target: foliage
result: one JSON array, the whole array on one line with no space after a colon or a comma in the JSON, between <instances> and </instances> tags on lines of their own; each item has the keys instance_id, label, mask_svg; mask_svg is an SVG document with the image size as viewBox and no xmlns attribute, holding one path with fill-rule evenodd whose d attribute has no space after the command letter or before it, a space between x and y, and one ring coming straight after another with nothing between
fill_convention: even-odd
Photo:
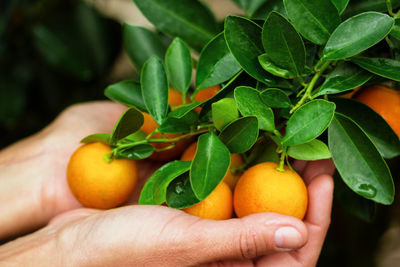
<instances>
[{"instance_id":1,"label":"foliage","mask_svg":"<svg viewBox=\"0 0 400 267\"><path fill-rule=\"evenodd\" d=\"M246 169L253 164L267 159L279 162L278 170L283 171L284 163L290 166L289 157L305 160L315 160L332 158L347 188L373 202L388 205L394 201L394 186L392 176L385 159L400 156L400 140L384 120L371 109L353 100L337 97L378 78L390 84L400 80L397 41L398 33L395 9L398 5L397 1L387 1L382 5L360 5L361 1L303 0L268 1L264 0L232 1L245 10L246 16L229 15L224 19L223 28L219 28L211 11L201 1L175 0L133 0L135 4L155 27L174 39L168 47L154 34L144 29L125 25L124 45L135 65L142 66L140 82L123 81L108 87L105 92L109 98L130 107L116 125L114 133L107 138L98 135L94 140L107 142L112 145L111 157L125 157L121 151L128 149L132 153L145 150L141 145L163 142L174 144L183 139L198 136L198 150L191 164L178 161L168 163L162 167L149 179L142 192L140 204L159 204L166 202L174 208L188 207L206 198L223 178L229 166L231 153L242 153L246 161L240 169ZM153 134L122 142L125 136L138 132L142 121L140 111L149 113L160 126ZM190 100L180 106L169 107L168 102L168 86L190 96ZM194 102L194 97L201 89L220 84L222 89L214 96L202 102ZM156 132L182 134L172 140L165 137L157 139L149 138ZM148 40L150 51L143 53L134 36ZM195 84L190 84L193 65L196 73ZM198 62L192 58L191 54L199 54ZM195 113L198 107L203 108L199 114Z\"/></svg>"}]
</instances>

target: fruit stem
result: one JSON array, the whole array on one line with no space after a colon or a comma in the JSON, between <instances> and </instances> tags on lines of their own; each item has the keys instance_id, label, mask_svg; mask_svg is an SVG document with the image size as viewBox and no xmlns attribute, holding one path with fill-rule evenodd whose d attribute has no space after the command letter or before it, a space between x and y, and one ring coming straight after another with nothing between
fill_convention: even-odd
<instances>
[{"instance_id":1,"label":"fruit stem","mask_svg":"<svg viewBox=\"0 0 400 267\"><path fill-rule=\"evenodd\" d=\"M390 16L394 17L397 15L393 12L391 0L386 0L386 4L388 12Z\"/></svg>"},{"instance_id":2,"label":"fruit stem","mask_svg":"<svg viewBox=\"0 0 400 267\"><path fill-rule=\"evenodd\" d=\"M282 151L280 159L280 164L278 168L277 169L278 171L283 172L285 171L284 166L286 155L287 150L287 146L283 146L282 149Z\"/></svg>"},{"instance_id":3,"label":"fruit stem","mask_svg":"<svg viewBox=\"0 0 400 267\"><path fill-rule=\"evenodd\" d=\"M326 68L330 65L331 61L327 61L322 64L320 68L317 68L317 66L319 67L321 61L317 63L315 67L316 71L316 73L306 88L306 89L302 97L297 103L290 111L290 115L291 114L304 104L306 100L310 99L310 100L312 99L311 94L311 93L316 83ZM304 90L303 88L302 92Z\"/></svg>"}]
</instances>

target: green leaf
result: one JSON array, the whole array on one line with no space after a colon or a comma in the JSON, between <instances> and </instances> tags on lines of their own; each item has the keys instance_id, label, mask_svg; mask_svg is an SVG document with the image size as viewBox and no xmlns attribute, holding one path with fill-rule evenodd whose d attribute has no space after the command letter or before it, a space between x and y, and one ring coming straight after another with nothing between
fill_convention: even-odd
<instances>
[{"instance_id":1,"label":"green leaf","mask_svg":"<svg viewBox=\"0 0 400 267\"><path fill-rule=\"evenodd\" d=\"M179 209L187 208L201 201L196 197L193 190L188 173L185 173L171 182L168 186L166 196L166 201L168 206L172 208Z\"/></svg>"},{"instance_id":2,"label":"green leaf","mask_svg":"<svg viewBox=\"0 0 400 267\"><path fill-rule=\"evenodd\" d=\"M266 57L275 65L288 71L295 77L301 76L304 72L304 69L306 62L305 46L300 36L288 20L276 12L272 12L264 23L262 31L262 43L266 53Z\"/></svg>"},{"instance_id":3,"label":"green leaf","mask_svg":"<svg viewBox=\"0 0 400 267\"><path fill-rule=\"evenodd\" d=\"M217 26L215 18L208 8L199 1L195 0L133 0L144 16L158 29L172 36L180 37L188 43L192 47L199 51L217 33Z\"/></svg>"},{"instance_id":4,"label":"green leaf","mask_svg":"<svg viewBox=\"0 0 400 267\"><path fill-rule=\"evenodd\" d=\"M176 178L185 173L189 171L191 162L181 161L173 161L164 165L153 173L151 177L148 179L143 188L139 200L139 204L144 205L159 205L163 204L166 200L166 194L168 185Z\"/></svg>"},{"instance_id":5,"label":"green leaf","mask_svg":"<svg viewBox=\"0 0 400 267\"><path fill-rule=\"evenodd\" d=\"M288 82L283 80L280 80L262 69L258 61L258 56L264 53L261 38L262 29L255 23L245 18L237 16L228 16L225 20L225 40L230 51L242 68L251 76L259 81L271 86L284 87L290 86Z\"/></svg>"},{"instance_id":6,"label":"green leaf","mask_svg":"<svg viewBox=\"0 0 400 267\"><path fill-rule=\"evenodd\" d=\"M148 29L143 27L125 24L123 26L123 41L125 50L133 63L139 71L150 56L155 55L161 58L163 58L166 51L166 48L156 33Z\"/></svg>"},{"instance_id":7,"label":"green leaf","mask_svg":"<svg viewBox=\"0 0 400 267\"><path fill-rule=\"evenodd\" d=\"M295 159L312 161L331 158L331 155L328 146L323 142L317 139L315 139L311 141L303 144L293 146L289 146L287 153L289 156Z\"/></svg>"},{"instance_id":8,"label":"green leaf","mask_svg":"<svg viewBox=\"0 0 400 267\"><path fill-rule=\"evenodd\" d=\"M169 47L166 53L165 58L165 62L168 75L170 83L170 86L185 95L189 88L191 82L192 72L192 59L189 47L179 38L175 38Z\"/></svg>"},{"instance_id":9,"label":"green leaf","mask_svg":"<svg viewBox=\"0 0 400 267\"><path fill-rule=\"evenodd\" d=\"M387 0L367 0L355 1L353 0L349 6L346 9L343 15L346 17L348 17L364 12L368 11L387 12ZM391 0L392 8L398 8L400 5L400 1L398 0Z\"/></svg>"},{"instance_id":10,"label":"green leaf","mask_svg":"<svg viewBox=\"0 0 400 267\"><path fill-rule=\"evenodd\" d=\"M167 115L168 109L168 85L167 78L162 61L155 56L151 56L144 65L142 69L141 75L141 79L142 95L146 106L149 113L160 126L163 120Z\"/></svg>"},{"instance_id":11,"label":"green leaf","mask_svg":"<svg viewBox=\"0 0 400 267\"><path fill-rule=\"evenodd\" d=\"M323 51L322 58L325 60L335 60L344 59L355 55L371 47L381 41L391 30L394 22L392 18L386 14L375 12L364 12L348 19L339 25L332 34L327 43Z\"/></svg>"},{"instance_id":12,"label":"green leaf","mask_svg":"<svg viewBox=\"0 0 400 267\"><path fill-rule=\"evenodd\" d=\"M115 155L116 158L139 159L144 159L148 157L153 153L154 149L154 147L150 144L139 144L122 150L117 150L117 152Z\"/></svg>"},{"instance_id":13,"label":"green leaf","mask_svg":"<svg viewBox=\"0 0 400 267\"><path fill-rule=\"evenodd\" d=\"M235 89L234 94L238 109L243 116L254 116L258 118L259 128L264 130L271 131L275 131L274 115L272 109L263 103L262 99L261 99L259 91L250 87L244 86L240 86Z\"/></svg>"},{"instance_id":14,"label":"green leaf","mask_svg":"<svg viewBox=\"0 0 400 267\"><path fill-rule=\"evenodd\" d=\"M228 149L214 133L205 133L198 138L198 143L196 153L191 165L190 174L190 180L194 193L198 199L202 200L208 196L217 186L221 182L227 171L230 164L230 153Z\"/></svg>"},{"instance_id":15,"label":"green leaf","mask_svg":"<svg viewBox=\"0 0 400 267\"><path fill-rule=\"evenodd\" d=\"M264 4L270 1L264 0L233 0L237 5L245 10L248 16L252 17L253 14Z\"/></svg>"},{"instance_id":16,"label":"green leaf","mask_svg":"<svg viewBox=\"0 0 400 267\"><path fill-rule=\"evenodd\" d=\"M219 136L219 137L229 150L232 153L242 153L248 150L254 145L257 140L259 132L258 121L256 117L242 117L232 122L223 129Z\"/></svg>"},{"instance_id":17,"label":"green leaf","mask_svg":"<svg viewBox=\"0 0 400 267\"><path fill-rule=\"evenodd\" d=\"M232 55L229 50L226 44L224 37L224 33L220 33L205 46L202 51L199 58L198 63L196 74L196 89L198 90L207 88L215 85L220 84L232 78L235 74L239 72L241 68Z\"/></svg>"},{"instance_id":18,"label":"green leaf","mask_svg":"<svg viewBox=\"0 0 400 267\"><path fill-rule=\"evenodd\" d=\"M362 68L368 71L377 75L397 81L400 81L400 61L392 59L386 58L367 58L364 57L360 58L356 58L352 59L352 62L356 64Z\"/></svg>"},{"instance_id":19,"label":"green leaf","mask_svg":"<svg viewBox=\"0 0 400 267\"><path fill-rule=\"evenodd\" d=\"M394 184L388 167L376 148L368 137L351 119L336 113L328 131L328 140L330 149L334 163L343 180L353 191L362 196L375 202L387 205L392 203L394 198Z\"/></svg>"},{"instance_id":20,"label":"green leaf","mask_svg":"<svg viewBox=\"0 0 400 267\"><path fill-rule=\"evenodd\" d=\"M345 115L354 121L368 136L376 146L381 155L386 158L392 158L400 155L400 140L392 129L382 117L366 105L355 100L340 98L334 98L333 100L336 105L336 112Z\"/></svg>"},{"instance_id":21,"label":"green leaf","mask_svg":"<svg viewBox=\"0 0 400 267\"><path fill-rule=\"evenodd\" d=\"M400 40L400 19L395 19L395 22L393 27L390 33L390 35L399 40Z\"/></svg>"},{"instance_id":22,"label":"green leaf","mask_svg":"<svg viewBox=\"0 0 400 267\"><path fill-rule=\"evenodd\" d=\"M316 44L321 45L325 44L334 30L340 22L340 19L338 11L334 5L332 4L330 0L284 0L285 7L289 18L296 29L300 32L303 37Z\"/></svg>"},{"instance_id":23,"label":"green leaf","mask_svg":"<svg viewBox=\"0 0 400 267\"><path fill-rule=\"evenodd\" d=\"M258 59L260 64L263 69L272 74L275 76L282 77L282 78L291 79L296 77L297 75L291 71L286 69L284 69L274 64L269 58L267 54L263 54L258 57Z\"/></svg>"},{"instance_id":24,"label":"green leaf","mask_svg":"<svg viewBox=\"0 0 400 267\"><path fill-rule=\"evenodd\" d=\"M165 133L178 133L189 132L194 126L198 119L198 115L195 111L191 111L179 118L178 118L171 116L171 112L169 115L162 123L158 128L160 132Z\"/></svg>"},{"instance_id":25,"label":"green leaf","mask_svg":"<svg viewBox=\"0 0 400 267\"><path fill-rule=\"evenodd\" d=\"M264 90L260 93L260 97L262 101L263 102L268 106L272 108L288 108L292 106L292 104L289 98L286 93L282 90L277 88L269 88Z\"/></svg>"},{"instance_id":26,"label":"green leaf","mask_svg":"<svg viewBox=\"0 0 400 267\"><path fill-rule=\"evenodd\" d=\"M147 135L143 130L139 130L135 132L134 133L127 136L122 139L121 139L117 142L117 146L119 144L123 144L135 142L145 140L145 139Z\"/></svg>"},{"instance_id":27,"label":"green leaf","mask_svg":"<svg viewBox=\"0 0 400 267\"><path fill-rule=\"evenodd\" d=\"M107 145L111 145L111 134L107 133L97 133L95 134L94 134L87 136L80 141L82 143L86 143L99 142Z\"/></svg>"},{"instance_id":28,"label":"green leaf","mask_svg":"<svg viewBox=\"0 0 400 267\"><path fill-rule=\"evenodd\" d=\"M135 132L140 129L143 124L144 120L144 118L141 112L134 108L129 108L122 114L117 122L114 127L111 138L111 144L113 144L117 141Z\"/></svg>"},{"instance_id":29,"label":"green leaf","mask_svg":"<svg viewBox=\"0 0 400 267\"><path fill-rule=\"evenodd\" d=\"M376 212L376 203L370 200L364 198L359 195L354 193L343 181L338 173L339 172L335 172L334 177L335 190L334 191L335 198L339 201L346 211L360 219L364 221L369 223L373 222Z\"/></svg>"},{"instance_id":30,"label":"green leaf","mask_svg":"<svg viewBox=\"0 0 400 267\"><path fill-rule=\"evenodd\" d=\"M135 107L144 112L148 112L147 111L143 98L140 84L134 81L130 80L118 82L117 83L110 85L106 88L104 93L106 97L112 100L120 103L130 107Z\"/></svg>"},{"instance_id":31,"label":"green leaf","mask_svg":"<svg viewBox=\"0 0 400 267\"><path fill-rule=\"evenodd\" d=\"M306 143L316 138L324 132L331 122L334 115L335 107L335 103L323 100L314 100L305 104L295 111L288 121L286 129L286 133L282 140L283 145L291 146Z\"/></svg>"},{"instance_id":32,"label":"green leaf","mask_svg":"<svg viewBox=\"0 0 400 267\"><path fill-rule=\"evenodd\" d=\"M357 67L350 63L342 62L336 67L334 71L330 73L324 82L321 86L317 95L335 94L340 93L351 90L362 85L368 81L373 75Z\"/></svg>"},{"instance_id":33,"label":"green leaf","mask_svg":"<svg viewBox=\"0 0 400 267\"><path fill-rule=\"evenodd\" d=\"M212 104L212 116L215 127L220 131L228 124L239 117L239 114L235 100L231 98L224 98Z\"/></svg>"},{"instance_id":34,"label":"green leaf","mask_svg":"<svg viewBox=\"0 0 400 267\"><path fill-rule=\"evenodd\" d=\"M201 102L194 102L189 104L181 105L180 108L177 109L171 112L170 112L168 116L172 118L181 118L186 115L191 111L205 102L205 101Z\"/></svg>"},{"instance_id":35,"label":"green leaf","mask_svg":"<svg viewBox=\"0 0 400 267\"><path fill-rule=\"evenodd\" d=\"M268 1L259 7L251 16L252 19L265 20L272 11L275 11L285 16L287 16L285 8L282 0L268 0Z\"/></svg>"},{"instance_id":36,"label":"green leaf","mask_svg":"<svg viewBox=\"0 0 400 267\"><path fill-rule=\"evenodd\" d=\"M249 167L256 165L263 162L274 162L279 163L280 161L279 155L276 151L277 147L276 143L269 139L262 139L262 141L261 142L257 142L254 147L251 151L247 159L247 162L249 162Z\"/></svg>"},{"instance_id":37,"label":"green leaf","mask_svg":"<svg viewBox=\"0 0 400 267\"><path fill-rule=\"evenodd\" d=\"M335 6L337 9L340 15L341 14L342 14L346 8L349 2L349 0L331 0L331 1Z\"/></svg>"}]
</instances>

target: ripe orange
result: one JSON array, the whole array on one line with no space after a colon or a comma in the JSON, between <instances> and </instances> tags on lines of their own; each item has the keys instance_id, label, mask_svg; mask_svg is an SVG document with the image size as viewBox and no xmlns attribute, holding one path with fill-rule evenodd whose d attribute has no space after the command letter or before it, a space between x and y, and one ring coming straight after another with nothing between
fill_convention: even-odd
<instances>
[{"instance_id":1,"label":"ripe orange","mask_svg":"<svg viewBox=\"0 0 400 267\"><path fill-rule=\"evenodd\" d=\"M389 88L383 85L376 85L364 88L356 95L355 99L367 105L380 115L382 116L385 121L389 124L396 134L400 137L400 92Z\"/></svg>"},{"instance_id":2,"label":"ripe orange","mask_svg":"<svg viewBox=\"0 0 400 267\"><path fill-rule=\"evenodd\" d=\"M276 169L279 165L273 162L265 162L256 165L248 169L240 178L235 188L234 195L234 209L238 217L243 217L250 214L264 212L273 212L296 217L302 220L305 215L308 203L308 196L307 189L301 177L295 171L289 170L286 166L284 172L281 172Z\"/></svg>"},{"instance_id":3,"label":"ripe orange","mask_svg":"<svg viewBox=\"0 0 400 267\"><path fill-rule=\"evenodd\" d=\"M127 201L134 190L137 183L138 175L138 169L135 161L128 159L114 159L108 164L104 159L104 155L110 153L109 146L99 143L91 143L80 146L72 155L68 164L67 171L67 178L68 184L73 194L80 203L87 207L101 209L109 209L120 205Z\"/></svg>"},{"instance_id":4,"label":"ripe orange","mask_svg":"<svg viewBox=\"0 0 400 267\"><path fill-rule=\"evenodd\" d=\"M233 209L232 200L232 192L227 184L221 182L214 190L210 195L200 202L190 207L183 209L186 213L206 219L223 220L232 218Z\"/></svg>"},{"instance_id":5,"label":"ripe orange","mask_svg":"<svg viewBox=\"0 0 400 267\"><path fill-rule=\"evenodd\" d=\"M196 94L194 98L195 101L200 102L210 99L212 97L217 94L220 89L220 85L216 85L205 89L199 90ZM199 113L200 113L201 109L201 107L197 107L197 108L193 109Z\"/></svg>"},{"instance_id":6,"label":"ripe orange","mask_svg":"<svg viewBox=\"0 0 400 267\"><path fill-rule=\"evenodd\" d=\"M229 168L223 180L232 190L234 189L236 184L240 177L241 173L237 172L233 175L231 168L232 166L237 167L243 164L244 162L240 154L231 154L231 163ZM181 157L182 162L183 161L189 161L193 160L196 152L197 146L197 142L194 142L184 151Z\"/></svg>"},{"instance_id":7,"label":"ripe orange","mask_svg":"<svg viewBox=\"0 0 400 267\"><path fill-rule=\"evenodd\" d=\"M190 142L192 140L182 140L175 145L172 149L164 150L166 151L154 152L149 158L158 161L168 161L178 157L180 155ZM155 130L159 126L150 115L146 113L143 113L144 117L144 123L141 129L147 134L149 134ZM175 90L171 88L169 90L169 103L171 106L175 106L183 104L182 94ZM161 149L167 147L171 145L170 143L153 143L153 146L157 149ZM165 136L170 139L177 137L181 134L175 133L177 134L166 133ZM152 138L157 139L162 137L161 133L157 133L152 136Z\"/></svg>"}]
</instances>

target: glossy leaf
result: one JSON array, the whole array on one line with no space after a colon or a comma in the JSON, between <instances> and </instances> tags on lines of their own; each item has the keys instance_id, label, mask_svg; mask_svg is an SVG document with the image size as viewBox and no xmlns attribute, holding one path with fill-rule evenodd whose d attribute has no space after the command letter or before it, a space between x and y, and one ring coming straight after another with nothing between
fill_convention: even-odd
<instances>
[{"instance_id":1,"label":"glossy leaf","mask_svg":"<svg viewBox=\"0 0 400 267\"><path fill-rule=\"evenodd\" d=\"M257 142L254 146L254 147L251 151L247 159L249 163L249 167L256 165L263 162L274 162L279 163L280 161L279 155L276 150L277 150L277 148L276 143L269 139L264 139L260 142Z\"/></svg>"},{"instance_id":2,"label":"glossy leaf","mask_svg":"<svg viewBox=\"0 0 400 267\"><path fill-rule=\"evenodd\" d=\"M147 111L142 95L140 83L130 80L125 81L117 82L117 83L110 85L106 88L104 92L105 96L112 100L131 107L135 107L144 112L148 112Z\"/></svg>"},{"instance_id":3,"label":"glossy leaf","mask_svg":"<svg viewBox=\"0 0 400 267\"><path fill-rule=\"evenodd\" d=\"M235 89L234 94L238 109L243 116L253 116L257 117L259 126L260 129L270 131L275 131L274 115L272 109L266 105L265 105L260 96L259 91L250 87L244 86L240 86Z\"/></svg>"},{"instance_id":4,"label":"glossy leaf","mask_svg":"<svg viewBox=\"0 0 400 267\"><path fill-rule=\"evenodd\" d=\"M251 148L257 140L259 132L258 121L256 117L243 117L234 121L225 127L220 134L219 137L229 150L232 153L241 153L245 152Z\"/></svg>"},{"instance_id":5,"label":"glossy leaf","mask_svg":"<svg viewBox=\"0 0 400 267\"><path fill-rule=\"evenodd\" d=\"M346 17L350 17L360 13L368 11L387 12L387 0L369 0L355 1L353 0L351 3L346 9L343 15ZM400 1L398 0L391 0L392 8L396 8L400 7Z\"/></svg>"},{"instance_id":6,"label":"glossy leaf","mask_svg":"<svg viewBox=\"0 0 400 267\"><path fill-rule=\"evenodd\" d=\"M220 131L228 124L239 117L239 114L235 100L231 98L224 98L212 104L212 116L215 127Z\"/></svg>"},{"instance_id":7,"label":"glossy leaf","mask_svg":"<svg viewBox=\"0 0 400 267\"><path fill-rule=\"evenodd\" d=\"M337 60L347 58L355 55L371 47L381 41L391 30L394 22L392 18L386 14L375 12L365 12L350 18L339 25L332 34L327 43L323 51L322 58L326 60Z\"/></svg>"},{"instance_id":8,"label":"glossy leaf","mask_svg":"<svg viewBox=\"0 0 400 267\"><path fill-rule=\"evenodd\" d=\"M165 46L156 33L148 29L143 27L125 24L123 26L123 41L125 50L130 58L138 70L140 70L145 62L150 56L155 55L161 58L163 58L167 48Z\"/></svg>"},{"instance_id":9,"label":"glossy leaf","mask_svg":"<svg viewBox=\"0 0 400 267\"><path fill-rule=\"evenodd\" d=\"M271 11L275 11L287 17L286 11L282 0L268 0L262 5L252 14L251 13L251 18L253 19L266 20Z\"/></svg>"},{"instance_id":10,"label":"glossy leaf","mask_svg":"<svg viewBox=\"0 0 400 267\"><path fill-rule=\"evenodd\" d=\"M242 68L251 76L259 81L271 86L281 86L288 87L290 83L278 79L267 72L261 67L258 61L258 56L264 52L262 46L261 35L262 29L255 23L245 18L237 16L228 16L225 20L225 40L230 51Z\"/></svg>"},{"instance_id":11,"label":"glossy leaf","mask_svg":"<svg viewBox=\"0 0 400 267\"><path fill-rule=\"evenodd\" d=\"M198 138L198 143L196 153L191 165L190 174L190 180L194 193L198 199L202 200L208 196L217 186L221 182L227 171L230 164L230 153L228 149L214 133L205 133Z\"/></svg>"},{"instance_id":12,"label":"glossy leaf","mask_svg":"<svg viewBox=\"0 0 400 267\"><path fill-rule=\"evenodd\" d=\"M248 16L252 17L252 14L257 11L260 7L268 1L269 0L232 0L236 3L242 8L245 10Z\"/></svg>"},{"instance_id":13,"label":"glossy leaf","mask_svg":"<svg viewBox=\"0 0 400 267\"><path fill-rule=\"evenodd\" d=\"M215 18L208 8L199 1L195 0L133 0L144 16L158 29L168 34L168 35L180 37L188 43L192 47L200 51L203 46L217 33L217 26Z\"/></svg>"},{"instance_id":14,"label":"glossy leaf","mask_svg":"<svg viewBox=\"0 0 400 267\"><path fill-rule=\"evenodd\" d=\"M395 19L395 22L393 27L390 33L390 35L399 40L400 40L400 19Z\"/></svg>"},{"instance_id":15,"label":"glossy leaf","mask_svg":"<svg viewBox=\"0 0 400 267\"><path fill-rule=\"evenodd\" d=\"M86 143L99 142L108 145L112 144L111 143L111 134L107 133L98 133L94 134L87 136L80 141L82 143Z\"/></svg>"},{"instance_id":16,"label":"glossy leaf","mask_svg":"<svg viewBox=\"0 0 400 267\"><path fill-rule=\"evenodd\" d=\"M112 133L111 142L113 144L117 141L135 132L140 129L143 124L144 120L144 118L141 112L134 108L129 108L131 109L128 109L121 115L119 119L115 125Z\"/></svg>"},{"instance_id":17,"label":"glossy leaf","mask_svg":"<svg viewBox=\"0 0 400 267\"><path fill-rule=\"evenodd\" d=\"M340 15L341 14L342 14L346 8L349 2L349 0L331 0L331 1L335 6L337 9Z\"/></svg>"},{"instance_id":18,"label":"glossy leaf","mask_svg":"<svg viewBox=\"0 0 400 267\"><path fill-rule=\"evenodd\" d=\"M158 128L160 132L165 133L178 133L189 132L198 119L198 114L194 111L190 111L184 116L180 118L177 118L170 116L167 117Z\"/></svg>"},{"instance_id":19,"label":"glossy leaf","mask_svg":"<svg viewBox=\"0 0 400 267\"><path fill-rule=\"evenodd\" d=\"M132 147L126 148L128 149L118 150L118 151L115 155L116 159L117 158L138 159L144 159L148 157L153 153L154 149L154 147L150 144L139 144Z\"/></svg>"},{"instance_id":20,"label":"glossy leaf","mask_svg":"<svg viewBox=\"0 0 400 267\"><path fill-rule=\"evenodd\" d=\"M340 22L340 19L338 11L334 5L332 4L330 0L284 0L286 11L290 20L303 37L316 44L321 45L325 44L334 30Z\"/></svg>"},{"instance_id":21,"label":"glossy leaf","mask_svg":"<svg viewBox=\"0 0 400 267\"><path fill-rule=\"evenodd\" d=\"M139 130L127 136L122 139L121 139L116 143L119 144L123 144L135 142L144 140L146 138L147 134L142 130Z\"/></svg>"},{"instance_id":22,"label":"glossy leaf","mask_svg":"<svg viewBox=\"0 0 400 267\"><path fill-rule=\"evenodd\" d=\"M264 23L262 31L262 43L265 50L267 58L275 65L280 68L287 70L295 77L301 76L303 74L306 61L305 48L304 44L300 36L288 20L276 12L272 12Z\"/></svg>"},{"instance_id":23,"label":"glossy leaf","mask_svg":"<svg viewBox=\"0 0 400 267\"><path fill-rule=\"evenodd\" d=\"M282 90L277 88L270 88L265 90L260 93L260 97L263 103L272 108L288 108L292 106L291 102L289 98L286 93Z\"/></svg>"},{"instance_id":24,"label":"glossy leaf","mask_svg":"<svg viewBox=\"0 0 400 267\"><path fill-rule=\"evenodd\" d=\"M144 205L158 205L163 204L166 200L166 194L168 185L176 178L185 173L189 171L191 162L185 161L173 161L164 165L154 172L150 178L148 179L143 188L139 200L139 204Z\"/></svg>"},{"instance_id":25,"label":"glossy leaf","mask_svg":"<svg viewBox=\"0 0 400 267\"><path fill-rule=\"evenodd\" d=\"M362 85L368 81L373 75L354 65L350 63L343 62L336 67L335 70L330 73L324 82L321 86L317 95L335 94L340 93L351 90Z\"/></svg>"},{"instance_id":26,"label":"glossy leaf","mask_svg":"<svg viewBox=\"0 0 400 267\"><path fill-rule=\"evenodd\" d=\"M364 58L356 58L352 59L352 62L356 64L362 68L368 71L377 75L397 81L400 81L400 61L392 59L386 58L366 58L362 57Z\"/></svg>"},{"instance_id":27,"label":"glossy leaf","mask_svg":"<svg viewBox=\"0 0 400 267\"><path fill-rule=\"evenodd\" d=\"M376 146L381 155L386 158L392 158L400 155L400 140L392 129L382 117L366 105L355 100L340 98L334 98L333 100L336 105L336 112L344 115L352 119L368 136Z\"/></svg>"},{"instance_id":28,"label":"glossy leaf","mask_svg":"<svg viewBox=\"0 0 400 267\"><path fill-rule=\"evenodd\" d=\"M353 191L362 196L375 202L387 205L392 203L394 198L394 184L388 167L376 148L366 134L350 119L340 114L336 114L328 131L328 136L329 146L334 163L343 180Z\"/></svg>"},{"instance_id":29,"label":"glossy leaf","mask_svg":"<svg viewBox=\"0 0 400 267\"><path fill-rule=\"evenodd\" d=\"M334 177L334 181L335 187L334 194L335 198L339 201L345 210L364 221L369 223L373 222L376 212L376 203L359 195L354 193L343 181L338 172L335 172Z\"/></svg>"},{"instance_id":30,"label":"glossy leaf","mask_svg":"<svg viewBox=\"0 0 400 267\"><path fill-rule=\"evenodd\" d=\"M188 173L185 173L171 182L168 186L166 196L166 202L169 207L177 209L181 209L189 207L201 201L196 197L193 190Z\"/></svg>"},{"instance_id":31,"label":"glossy leaf","mask_svg":"<svg viewBox=\"0 0 400 267\"><path fill-rule=\"evenodd\" d=\"M230 52L225 42L224 33L220 33L205 46L202 51L199 58L197 67L196 76L196 89L198 90L207 88L215 85L220 84L228 80L233 77L236 73L240 71L241 67L240 66Z\"/></svg>"},{"instance_id":32,"label":"glossy leaf","mask_svg":"<svg viewBox=\"0 0 400 267\"><path fill-rule=\"evenodd\" d=\"M316 138L324 132L331 122L334 115L335 107L335 103L323 100L314 100L305 104L295 111L292 115L288 121L286 129L286 133L282 140L283 145L291 146L306 143Z\"/></svg>"},{"instance_id":33,"label":"glossy leaf","mask_svg":"<svg viewBox=\"0 0 400 267\"><path fill-rule=\"evenodd\" d=\"M170 112L168 116L170 117L177 118L181 118L186 115L191 111L206 101L202 101L204 102L195 102L188 104L182 105L179 109L173 110L175 111Z\"/></svg>"},{"instance_id":34,"label":"glossy leaf","mask_svg":"<svg viewBox=\"0 0 400 267\"><path fill-rule=\"evenodd\" d=\"M167 114L168 110L168 84L166 74L161 60L155 56L152 56L144 65L142 69L141 76L141 81L142 95L147 109L156 122L160 125Z\"/></svg>"},{"instance_id":35,"label":"glossy leaf","mask_svg":"<svg viewBox=\"0 0 400 267\"><path fill-rule=\"evenodd\" d=\"M312 161L331 158L331 155L328 146L323 142L317 139L315 139L311 141L303 144L293 146L289 146L287 153L289 156L295 159Z\"/></svg>"},{"instance_id":36,"label":"glossy leaf","mask_svg":"<svg viewBox=\"0 0 400 267\"><path fill-rule=\"evenodd\" d=\"M258 57L258 59L260 64L263 69L275 76L276 76L288 79L295 78L297 75L293 72L289 70L282 68L278 66L270 60L267 54L263 54Z\"/></svg>"},{"instance_id":37,"label":"glossy leaf","mask_svg":"<svg viewBox=\"0 0 400 267\"><path fill-rule=\"evenodd\" d=\"M166 53L165 58L165 63L168 76L171 87L185 95L188 90L191 82L192 74L192 59L189 47L179 38L175 38L169 47Z\"/></svg>"}]
</instances>

